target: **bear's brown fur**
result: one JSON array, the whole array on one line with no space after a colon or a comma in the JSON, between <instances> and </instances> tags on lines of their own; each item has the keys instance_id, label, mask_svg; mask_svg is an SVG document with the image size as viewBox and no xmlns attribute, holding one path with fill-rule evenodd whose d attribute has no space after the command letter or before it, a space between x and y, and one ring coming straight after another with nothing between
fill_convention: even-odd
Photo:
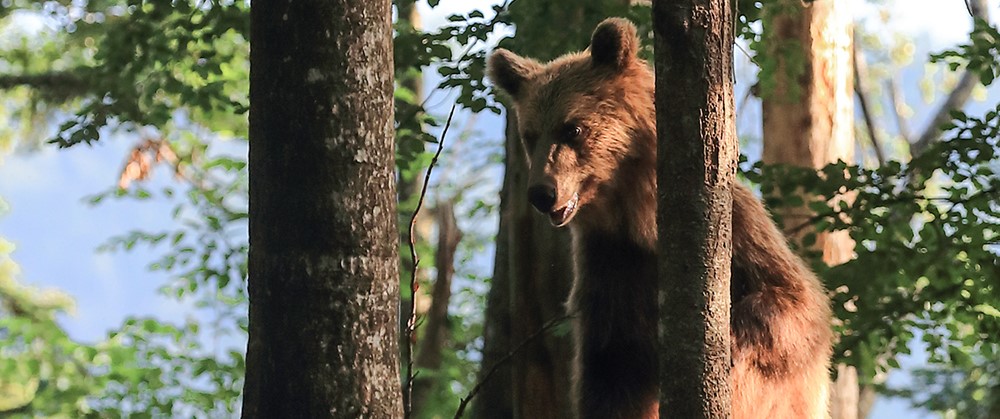
<instances>
[{"instance_id":1,"label":"bear's brown fur","mask_svg":"<svg viewBox=\"0 0 1000 419\"><path fill-rule=\"evenodd\" d=\"M607 19L596 28L588 51L566 55L544 65L499 48L488 60L489 77L513 99L521 136L530 161L529 200L557 226L570 225L574 241L575 282L567 307L575 316L576 360L575 399L577 416L587 418L658 418L658 370L656 334L656 156L654 78L649 66L637 56L638 40L634 25L622 19ZM832 340L829 301L819 281L792 251L762 205L745 186L736 185L733 200L732 325L732 418L827 418L828 371Z\"/></svg>"}]
</instances>

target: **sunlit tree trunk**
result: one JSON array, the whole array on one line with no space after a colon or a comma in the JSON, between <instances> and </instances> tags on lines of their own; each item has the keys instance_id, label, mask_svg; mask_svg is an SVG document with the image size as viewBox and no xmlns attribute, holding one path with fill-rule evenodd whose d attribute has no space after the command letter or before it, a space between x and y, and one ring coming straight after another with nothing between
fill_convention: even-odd
<instances>
[{"instance_id":1,"label":"sunlit tree trunk","mask_svg":"<svg viewBox=\"0 0 1000 419\"><path fill-rule=\"evenodd\" d=\"M513 348L543 328L548 321L564 315L564 306L572 281L571 244L568 229L554 229L545 218L535 212L527 202L527 164L512 114L508 116L504 189L501 195L501 223L498 235L495 272L487 306L484 353L480 377ZM569 334L550 331L525 346L496 373L476 397L472 411L475 418L570 418L570 375L573 350ZM611 14L621 14L629 2L621 0L604 0L597 2L576 2L520 3L511 10L519 34L508 47L524 55L544 60L553 58L566 52L585 48L591 31L598 22ZM542 8L547 15L559 15L563 23L555 27L550 19L540 17L531 7ZM496 304L507 304L502 309Z\"/></svg>"},{"instance_id":2,"label":"sunlit tree trunk","mask_svg":"<svg viewBox=\"0 0 1000 419\"><path fill-rule=\"evenodd\" d=\"M389 1L326 1L280 0L256 3L251 7L250 176L249 230L250 240L249 269L250 320L243 416L250 418L308 417L354 418L359 417L393 418L402 416L396 333L398 294L398 240L394 170L391 19Z\"/></svg>"},{"instance_id":3,"label":"sunlit tree trunk","mask_svg":"<svg viewBox=\"0 0 1000 419\"><path fill-rule=\"evenodd\" d=\"M732 6L729 0L695 0L672 2L661 0L653 3L658 151L657 157L659 264L660 418L728 418L730 414L730 269L732 258L732 194L738 153L735 126L732 50L734 40Z\"/></svg>"},{"instance_id":4,"label":"sunlit tree trunk","mask_svg":"<svg viewBox=\"0 0 1000 419\"><path fill-rule=\"evenodd\" d=\"M552 228L544 218L535 213L527 201L527 162L518 137L514 116L509 114L506 135L506 170L501 200L501 223L498 235L494 279L488 299L484 355L479 379L495 364L505 362L480 393L473 412L475 418L570 418L570 362L573 357L570 336L550 332L532 340L506 361L501 361L512 349L544 327L547 322L564 314L564 305L572 279L569 232ZM496 307L505 302L507 307Z\"/></svg>"},{"instance_id":5,"label":"sunlit tree trunk","mask_svg":"<svg viewBox=\"0 0 1000 419\"><path fill-rule=\"evenodd\" d=\"M852 26L850 2L836 1L816 1L805 6L798 0L780 0L777 5L783 11L766 22L764 31L770 59L778 60L774 91L763 91L763 126L764 140L763 161L770 164L781 163L817 169L838 160L854 162L854 120L852 48ZM839 378L831 388L831 414L834 419L856 419L858 414L858 377L853 367L839 365L837 369ZM830 265L844 263L852 257L854 244L846 231L818 235L815 247L823 252L823 260ZM805 207L785 210L782 216L785 227L798 226L812 215ZM788 54L798 54L801 59L786 59ZM790 239L799 240L806 231L802 231ZM804 63L804 68L795 68L795 62Z\"/></svg>"},{"instance_id":6,"label":"sunlit tree trunk","mask_svg":"<svg viewBox=\"0 0 1000 419\"><path fill-rule=\"evenodd\" d=\"M511 343L516 345L535 333L549 321L563 315L565 302L571 285L573 268L570 256L571 243L567 230L554 228L529 205L527 198L527 163L514 125L510 125L507 137L518 147L508 147L508 169L512 187L506 198L509 203L508 212L510 224L508 232L508 268L511 284ZM522 418L544 417L549 418L569 417L570 409L569 395L572 352L570 336L548 333L528 344L512 361L513 382L512 395L515 417Z\"/></svg>"}]
</instances>

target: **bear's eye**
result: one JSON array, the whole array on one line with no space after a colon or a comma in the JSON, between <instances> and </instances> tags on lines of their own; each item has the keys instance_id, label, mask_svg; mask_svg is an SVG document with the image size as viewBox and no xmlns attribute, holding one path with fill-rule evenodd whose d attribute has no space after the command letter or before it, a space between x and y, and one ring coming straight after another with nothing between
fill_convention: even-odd
<instances>
[{"instance_id":1,"label":"bear's eye","mask_svg":"<svg viewBox=\"0 0 1000 419\"><path fill-rule=\"evenodd\" d=\"M583 135L583 131L582 127L573 123L567 123L562 126L559 133L559 138L560 142L567 144L578 142Z\"/></svg>"},{"instance_id":2,"label":"bear's eye","mask_svg":"<svg viewBox=\"0 0 1000 419\"><path fill-rule=\"evenodd\" d=\"M538 136L535 132L530 131L521 133L522 143L529 151L534 149L535 144L537 141Z\"/></svg>"}]
</instances>

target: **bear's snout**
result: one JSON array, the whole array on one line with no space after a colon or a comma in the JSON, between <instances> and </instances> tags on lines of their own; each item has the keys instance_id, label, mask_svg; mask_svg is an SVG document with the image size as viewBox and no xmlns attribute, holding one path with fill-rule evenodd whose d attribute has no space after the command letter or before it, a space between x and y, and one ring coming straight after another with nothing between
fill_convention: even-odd
<instances>
[{"instance_id":1,"label":"bear's snout","mask_svg":"<svg viewBox=\"0 0 1000 419\"><path fill-rule=\"evenodd\" d=\"M556 191L553 186L544 184L537 184L528 188L528 197L529 203L537 209L540 213L546 214L550 212L555 203L556 197Z\"/></svg>"}]
</instances>

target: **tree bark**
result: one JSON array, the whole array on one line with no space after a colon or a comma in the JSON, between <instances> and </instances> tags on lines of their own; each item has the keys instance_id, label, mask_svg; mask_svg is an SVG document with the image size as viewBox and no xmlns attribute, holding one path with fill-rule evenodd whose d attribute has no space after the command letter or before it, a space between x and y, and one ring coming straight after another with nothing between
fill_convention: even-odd
<instances>
[{"instance_id":1,"label":"tree bark","mask_svg":"<svg viewBox=\"0 0 1000 419\"><path fill-rule=\"evenodd\" d=\"M250 236L249 273L250 320L243 416L250 418L298 417L389 418L402 416L396 334L398 285L398 233L395 223L396 214L393 137L391 13L389 1L280 1L255 3L251 10L250 173L249 232Z\"/></svg>"},{"instance_id":2,"label":"tree bark","mask_svg":"<svg viewBox=\"0 0 1000 419\"><path fill-rule=\"evenodd\" d=\"M769 57L778 61L774 92L764 92L763 109L763 126L764 138L763 161L768 164L781 163L817 169L838 160L853 162L854 146L852 38L853 32L849 3L832 1L812 2L806 7L798 0L781 0L775 6L786 12L773 17L766 29ZM838 377L831 389L831 414L834 419L856 419L858 412L858 378L854 367L838 365ZM817 235L816 248L822 250L824 262L833 265L845 262L853 256L854 244L847 231ZM782 210L782 219L786 229L801 224L813 214L807 207ZM776 51L798 47L790 53L802 54L805 69L797 76L783 55ZM789 238L798 241L808 232L803 230Z\"/></svg>"},{"instance_id":3,"label":"tree bark","mask_svg":"<svg viewBox=\"0 0 1000 419\"><path fill-rule=\"evenodd\" d=\"M660 344L660 416L675 418L728 418L730 409L730 272L732 245L732 192L738 154L734 110L732 52L734 40L732 3L725 0L692 0L675 2L653 1L658 151L658 201Z\"/></svg>"}]
</instances>

